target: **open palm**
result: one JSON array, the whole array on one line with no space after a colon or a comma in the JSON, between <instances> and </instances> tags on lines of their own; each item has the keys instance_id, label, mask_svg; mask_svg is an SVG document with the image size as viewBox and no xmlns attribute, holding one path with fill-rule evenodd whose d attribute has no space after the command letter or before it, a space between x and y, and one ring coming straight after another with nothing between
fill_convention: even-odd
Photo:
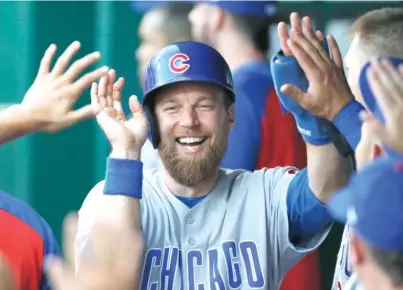
<instances>
[{"instance_id":1,"label":"open palm","mask_svg":"<svg viewBox=\"0 0 403 290\"><path fill-rule=\"evenodd\" d=\"M124 79L120 78L114 83L116 76L116 72L110 69L109 74L101 78L99 84L93 83L91 91L91 101L93 105L98 105L102 108L100 113L97 116L97 122L104 132L114 150L133 152L140 152L142 147L146 140L148 133L148 122L142 107L136 96L131 96L129 100L129 106L132 114L132 118L128 120L123 111L121 101L121 94L124 84Z\"/></svg>"}]
</instances>

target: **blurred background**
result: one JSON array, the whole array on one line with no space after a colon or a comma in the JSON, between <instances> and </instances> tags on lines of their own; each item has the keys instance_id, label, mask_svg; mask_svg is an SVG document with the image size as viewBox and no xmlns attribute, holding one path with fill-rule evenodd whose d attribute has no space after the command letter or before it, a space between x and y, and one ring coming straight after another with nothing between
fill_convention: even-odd
<instances>
[{"instance_id":1,"label":"blurred background","mask_svg":"<svg viewBox=\"0 0 403 290\"><path fill-rule=\"evenodd\" d=\"M140 82L137 76L137 63L135 57L135 52L139 45L138 29L142 16L141 12L132 10L131 2L117 1L38 2L30 1L0 2L0 107L5 107L21 101L34 78L40 60L46 48L52 43L57 44L59 54L74 40L80 41L82 45L79 56L98 49L103 55L99 65L108 65L117 70L117 75L125 77L126 83L123 93L125 106L128 95L135 94L141 96ZM86 195L93 185L104 177L106 156L109 152L109 146L94 120L89 120L63 132L54 135L36 134L25 137L0 148L0 188L28 202L48 221L60 242L60 230L63 217L68 211L78 210ZM402 5L401 1L358 2L346 1L341 2L325 1L296 2L288 1L280 1L280 17L287 22L290 12L295 11L313 18L318 29L335 36L344 55L349 44L349 37L345 32L355 18L369 10L382 7ZM341 227L336 227L321 249L321 258L323 265L323 280L328 286L332 279L337 251L339 247ZM271 53L279 48L276 32L276 24L273 23L270 35ZM89 91L81 99L79 105L89 102Z\"/></svg>"}]
</instances>

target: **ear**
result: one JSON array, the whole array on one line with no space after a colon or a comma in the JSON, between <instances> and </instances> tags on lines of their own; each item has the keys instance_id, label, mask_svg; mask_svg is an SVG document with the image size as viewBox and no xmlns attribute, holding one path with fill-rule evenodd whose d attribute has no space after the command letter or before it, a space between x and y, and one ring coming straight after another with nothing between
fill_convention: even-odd
<instances>
[{"instance_id":1,"label":"ear","mask_svg":"<svg viewBox=\"0 0 403 290\"><path fill-rule=\"evenodd\" d=\"M384 152L382 147L378 144L373 144L371 148L371 157L370 155L371 160L373 160L385 154L384 153Z\"/></svg>"},{"instance_id":2,"label":"ear","mask_svg":"<svg viewBox=\"0 0 403 290\"><path fill-rule=\"evenodd\" d=\"M353 232L350 232L349 243L349 251L346 253L350 255L350 258L351 264L354 270L357 270L363 263L365 259L365 246Z\"/></svg>"},{"instance_id":3,"label":"ear","mask_svg":"<svg viewBox=\"0 0 403 290\"><path fill-rule=\"evenodd\" d=\"M212 12L212 26L214 30L218 30L222 28L224 21L226 15L224 10L217 6L214 6L211 12Z\"/></svg>"},{"instance_id":4,"label":"ear","mask_svg":"<svg viewBox=\"0 0 403 290\"><path fill-rule=\"evenodd\" d=\"M235 105L233 102L228 108L227 110L228 118L231 128L232 129L233 125L234 127L235 121Z\"/></svg>"}]
</instances>

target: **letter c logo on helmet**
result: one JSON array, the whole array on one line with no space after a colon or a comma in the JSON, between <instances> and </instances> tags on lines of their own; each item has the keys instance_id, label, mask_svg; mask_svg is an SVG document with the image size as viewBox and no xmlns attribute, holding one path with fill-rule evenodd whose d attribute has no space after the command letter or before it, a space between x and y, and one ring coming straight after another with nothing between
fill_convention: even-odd
<instances>
[{"instance_id":1,"label":"letter c logo on helmet","mask_svg":"<svg viewBox=\"0 0 403 290\"><path fill-rule=\"evenodd\" d=\"M169 60L169 68L172 72L177 73L183 73L187 71L189 69L190 65L190 64L184 62L191 60L190 59L187 54L181 53L175 53Z\"/></svg>"}]
</instances>

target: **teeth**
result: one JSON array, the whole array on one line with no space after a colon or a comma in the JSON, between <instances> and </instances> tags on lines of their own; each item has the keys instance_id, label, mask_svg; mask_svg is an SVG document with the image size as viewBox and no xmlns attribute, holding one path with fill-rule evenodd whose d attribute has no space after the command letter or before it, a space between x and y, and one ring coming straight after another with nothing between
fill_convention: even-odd
<instances>
[{"instance_id":1,"label":"teeth","mask_svg":"<svg viewBox=\"0 0 403 290\"><path fill-rule=\"evenodd\" d=\"M185 144L189 144L202 142L205 138L203 137L181 137L183 138L178 138L179 142Z\"/></svg>"}]
</instances>

